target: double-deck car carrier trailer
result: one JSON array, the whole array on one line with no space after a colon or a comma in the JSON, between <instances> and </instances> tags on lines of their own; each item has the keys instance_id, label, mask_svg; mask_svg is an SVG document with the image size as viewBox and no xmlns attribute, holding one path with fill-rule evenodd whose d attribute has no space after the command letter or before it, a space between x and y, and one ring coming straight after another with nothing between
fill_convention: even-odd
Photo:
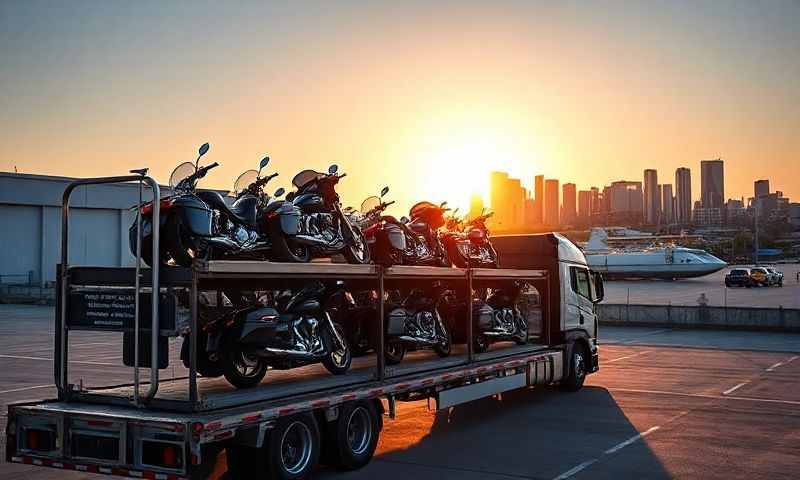
<instances>
[{"instance_id":1,"label":"double-deck car carrier trailer","mask_svg":"<svg viewBox=\"0 0 800 480\"><path fill-rule=\"evenodd\" d=\"M115 475L151 478L203 478L223 448L233 477L263 473L276 478L306 478L319 461L344 469L360 468L372 458L385 417L395 418L397 401L430 399L437 410L515 389L559 383L569 390L580 389L586 374L597 371L597 325L594 305L602 296L602 281L590 272L581 252L569 240L555 234L493 238L502 266L516 268L474 269L322 263L296 264L246 261L196 261L192 268L164 267L148 269L137 267L111 268L68 265L69 196L74 187L131 180L150 184L157 199L159 186L146 175L82 180L68 187L63 200L62 261L59 267L55 333L54 375L58 399L9 406L6 459L11 462ZM333 376L314 366L280 372L270 370L265 381L253 388L236 390L220 379L200 377L197 370L200 297L231 290L265 290L298 287L309 281L344 282L349 289L377 291L378 319L383 319L386 291L437 281L471 298L473 291L519 281L538 292L526 319L533 328L524 344L499 345L483 352L475 352L471 300L460 323L461 338L446 359L416 352L397 365L385 365L384 321L377 321L375 353L355 359L347 374ZM122 332L124 362L131 366L132 383L91 387L70 380L70 332ZM169 350L168 339L186 336L189 367L179 374L160 379L159 372L179 360ZM149 380L140 379L139 369L149 369ZM159 221L158 202L154 202L154 225ZM159 251L155 234L153 252Z\"/></svg>"}]
</instances>

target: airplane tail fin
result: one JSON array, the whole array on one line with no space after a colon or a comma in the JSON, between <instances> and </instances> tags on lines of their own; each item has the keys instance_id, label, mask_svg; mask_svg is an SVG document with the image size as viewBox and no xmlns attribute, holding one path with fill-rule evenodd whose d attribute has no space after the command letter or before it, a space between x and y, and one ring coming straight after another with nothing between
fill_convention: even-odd
<instances>
[{"instance_id":1,"label":"airplane tail fin","mask_svg":"<svg viewBox=\"0 0 800 480\"><path fill-rule=\"evenodd\" d=\"M586 246L586 250L606 250L609 248L607 242L608 237L607 233L605 229L599 228L592 228L589 240Z\"/></svg>"}]
</instances>

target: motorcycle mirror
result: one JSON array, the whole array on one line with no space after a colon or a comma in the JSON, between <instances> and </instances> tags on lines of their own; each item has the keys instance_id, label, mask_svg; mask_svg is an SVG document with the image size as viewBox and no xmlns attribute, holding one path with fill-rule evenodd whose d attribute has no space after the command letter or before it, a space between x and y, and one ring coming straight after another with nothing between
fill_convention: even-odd
<instances>
[{"instance_id":1,"label":"motorcycle mirror","mask_svg":"<svg viewBox=\"0 0 800 480\"><path fill-rule=\"evenodd\" d=\"M405 216L404 216L400 218L401 223L407 224L409 222L409 218Z\"/></svg>"},{"instance_id":2,"label":"motorcycle mirror","mask_svg":"<svg viewBox=\"0 0 800 480\"><path fill-rule=\"evenodd\" d=\"M338 170L338 166L335 164L334 164L329 167L328 172L330 174L335 174Z\"/></svg>"},{"instance_id":3,"label":"motorcycle mirror","mask_svg":"<svg viewBox=\"0 0 800 480\"><path fill-rule=\"evenodd\" d=\"M205 143L199 148L198 152L198 156L195 163L195 167L196 169L199 163L199 159L208 151L210 147L209 143Z\"/></svg>"},{"instance_id":4,"label":"motorcycle mirror","mask_svg":"<svg viewBox=\"0 0 800 480\"><path fill-rule=\"evenodd\" d=\"M389 193L389 188L390 187L386 186L381 190L381 192L380 196L382 197Z\"/></svg>"},{"instance_id":5,"label":"motorcycle mirror","mask_svg":"<svg viewBox=\"0 0 800 480\"><path fill-rule=\"evenodd\" d=\"M282 196L285 192L285 189L282 187L276 190L273 196L277 198L278 197Z\"/></svg>"},{"instance_id":6,"label":"motorcycle mirror","mask_svg":"<svg viewBox=\"0 0 800 480\"><path fill-rule=\"evenodd\" d=\"M268 156L265 156L261 161L259 165L259 174L262 169L266 167L270 160Z\"/></svg>"}]
</instances>

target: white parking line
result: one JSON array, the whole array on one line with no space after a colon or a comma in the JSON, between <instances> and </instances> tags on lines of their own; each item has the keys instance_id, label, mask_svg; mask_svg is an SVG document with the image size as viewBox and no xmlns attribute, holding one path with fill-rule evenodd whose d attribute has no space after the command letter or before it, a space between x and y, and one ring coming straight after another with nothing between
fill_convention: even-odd
<instances>
[{"instance_id":1,"label":"white parking line","mask_svg":"<svg viewBox=\"0 0 800 480\"><path fill-rule=\"evenodd\" d=\"M749 382L743 382L723 392L722 391L722 395L728 395L735 391L736 390L747 384Z\"/></svg>"},{"instance_id":2,"label":"white parking line","mask_svg":"<svg viewBox=\"0 0 800 480\"><path fill-rule=\"evenodd\" d=\"M643 355L652 352L650 351L642 351L633 354L613 359L612 359L601 363L612 363L623 360Z\"/></svg>"},{"instance_id":3,"label":"white parking line","mask_svg":"<svg viewBox=\"0 0 800 480\"><path fill-rule=\"evenodd\" d=\"M53 360L52 358L38 357L24 356L10 355L0 354L0 358L5 358L27 360L41 361L45 361L52 362ZM91 365L112 366L121 366L118 364L108 363L88 361L76 361L70 360L69 364L70 363Z\"/></svg>"},{"instance_id":4,"label":"white parking line","mask_svg":"<svg viewBox=\"0 0 800 480\"><path fill-rule=\"evenodd\" d=\"M624 448L634 443L644 437L656 431L662 427L660 426L654 426L644 432L635 435L623 441L604 451L599 457L588 460L576 466L554 478L554 480L564 480L573 476L600 460L605 456L611 455Z\"/></svg>"},{"instance_id":5,"label":"white parking line","mask_svg":"<svg viewBox=\"0 0 800 480\"><path fill-rule=\"evenodd\" d=\"M788 364L800 357L798 356L793 356L788 359L788 360L776 363L765 370L767 372L771 372L780 367L781 366Z\"/></svg>"},{"instance_id":6,"label":"white parking line","mask_svg":"<svg viewBox=\"0 0 800 480\"><path fill-rule=\"evenodd\" d=\"M786 400L770 399L750 397L731 396L704 394L698 394L679 392L639 389L613 388L607 389L612 392L616 391L626 393L637 393L663 395L689 397L697 398L716 399L733 400L755 402L770 403L790 405L800 405L800 401Z\"/></svg>"},{"instance_id":7,"label":"white parking line","mask_svg":"<svg viewBox=\"0 0 800 480\"><path fill-rule=\"evenodd\" d=\"M49 384L45 385L41 385L25 387L0 391L0 394L4 394L17 392L29 390L36 389L51 387L55 388L53 384Z\"/></svg>"}]
</instances>

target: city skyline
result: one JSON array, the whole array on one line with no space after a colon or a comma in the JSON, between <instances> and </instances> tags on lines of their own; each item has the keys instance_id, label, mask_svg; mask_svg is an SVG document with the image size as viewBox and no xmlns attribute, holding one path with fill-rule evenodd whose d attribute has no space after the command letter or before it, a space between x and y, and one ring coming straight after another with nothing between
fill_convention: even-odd
<instances>
[{"instance_id":1,"label":"city skyline","mask_svg":"<svg viewBox=\"0 0 800 480\"><path fill-rule=\"evenodd\" d=\"M771 191L769 179L753 178L751 196L725 198L725 161L719 158L711 160L700 160L700 190L692 189L692 168L683 166L674 170L674 183L659 183L658 168L645 168L641 180L615 180L599 189L594 184L588 189L577 189L575 183L559 178L546 178L542 175L535 175L529 185L522 179L511 177L508 172L492 171L490 185L490 206L496 211L495 227L512 230L537 226L549 226L556 227L614 223L637 225L653 225L718 226L741 223L747 210L753 216L755 207L768 216L799 204L779 190Z\"/></svg>"}]
</instances>

